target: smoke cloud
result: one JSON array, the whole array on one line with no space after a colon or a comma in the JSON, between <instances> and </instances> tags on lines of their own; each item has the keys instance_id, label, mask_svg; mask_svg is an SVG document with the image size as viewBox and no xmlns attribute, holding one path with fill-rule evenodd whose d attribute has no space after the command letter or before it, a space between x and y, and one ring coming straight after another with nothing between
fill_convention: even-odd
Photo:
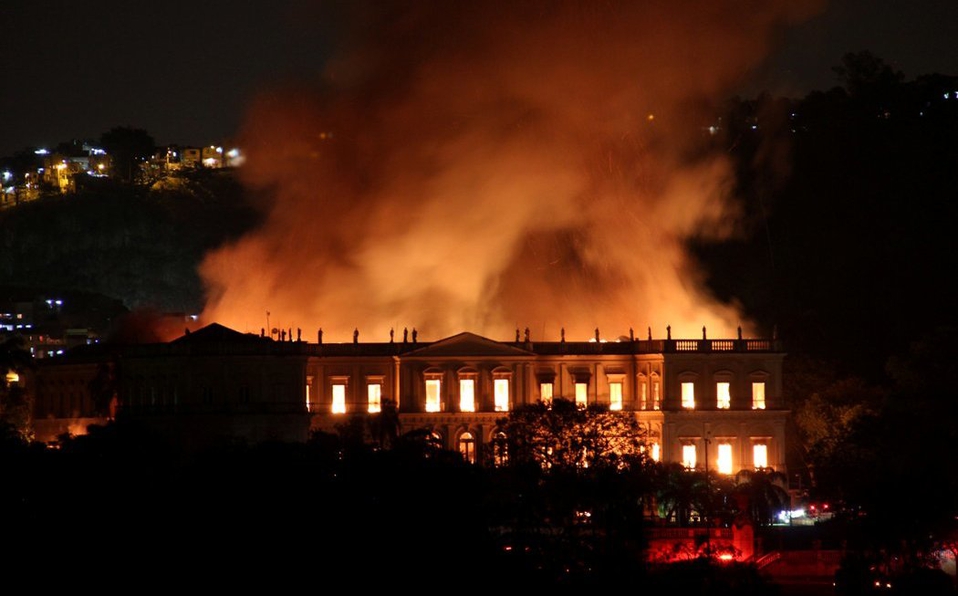
<instances>
[{"instance_id":1,"label":"smoke cloud","mask_svg":"<svg viewBox=\"0 0 958 596\"><path fill-rule=\"evenodd\" d=\"M597 327L605 340L651 328L654 336L697 337L705 325L710 337L733 337L737 326L752 331L735 305L717 303L707 292L683 245L691 237L725 238L737 232L738 212L731 193L732 173L723 156L700 152L702 129L711 122L710 107L763 61L779 28L809 17L822 6L820 1L515 1L347 3L322 12L340 34L338 49L318 84L266 90L251 105L240 138L248 159L241 171L246 186L270 200L260 229L207 255L200 269L209 293L203 318L243 330L303 328L308 339L321 327L329 341L348 341L359 327L362 341L385 341L390 329L417 328L421 339L436 339L465 330L509 340L518 328L529 328L534 339L557 340L562 327L570 340L592 338Z\"/></svg>"}]
</instances>

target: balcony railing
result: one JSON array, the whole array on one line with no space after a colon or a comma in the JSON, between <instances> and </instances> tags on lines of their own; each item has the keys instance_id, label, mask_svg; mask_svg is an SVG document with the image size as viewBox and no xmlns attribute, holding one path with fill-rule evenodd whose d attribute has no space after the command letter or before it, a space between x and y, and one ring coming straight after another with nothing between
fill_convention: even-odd
<instances>
[{"instance_id":1,"label":"balcony railing","mask_svg":"<svg viewBox=\"0 0 958 596\"><path fill-rule=\"evenodd\" d=\"M694 352L699 353L722 352L768 352L783 351L779 341L771 339L702 339L698 340L679 339L675 340L665 340L662 352Z\"/></svg>"}]
</instances>

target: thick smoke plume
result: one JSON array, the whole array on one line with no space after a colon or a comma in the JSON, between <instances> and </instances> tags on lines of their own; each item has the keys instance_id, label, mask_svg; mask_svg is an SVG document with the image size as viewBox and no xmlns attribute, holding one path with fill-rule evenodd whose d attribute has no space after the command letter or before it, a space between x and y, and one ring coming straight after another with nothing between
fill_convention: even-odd
<instances>
[{"instance_id":1,"label":"thick smoke plume","mask_svg":"<svg viewBox=\"0 0 958 596\"><path fill-rule=\"evenodd\" d=\"M737 326L752 331L735 306L717 303L706 291L682 244L693 237L723 238L735 233L738 214L730 197L731 171L722 156L699 152L701 130L711 122L709 109L765 57L777 30L820 9L819 1L517 1L351 3L328 12L343 39L318 86L266 90L251 106L241 138L248 157L242 172L246 185L271 199L265 220L257 231L208 255L201 270L210 292L203 318L247 331L302 328L308 340L322 327L329 341L349 341L358 327L363 341L386 341L390 329L417 328L421 339L435 339L466 330L510 340L518 328L529 328L533 339L557 340L562 327L570 340L592 338L597 327L605 340L651 328L654 336L698 337L706 325L709 337L733 337Z\"/></svg>"}]
</instances>

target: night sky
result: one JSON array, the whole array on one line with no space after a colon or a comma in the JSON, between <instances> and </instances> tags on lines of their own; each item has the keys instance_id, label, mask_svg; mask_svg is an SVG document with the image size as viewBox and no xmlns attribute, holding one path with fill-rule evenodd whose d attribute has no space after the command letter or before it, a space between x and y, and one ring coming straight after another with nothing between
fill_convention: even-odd
<instances>
[{"instance_id":1,"label":"night sky","mask_svg":"<svg viewBox=\"0 0 958 596\"><path fill-rule=\"evenodd\" d=\"M4 79L0 98L0 157L34 146L50 146L69 139L95 138L116 125L146 129L158 143L201 144L227 141L238 130L249 99L256 92L277 84L311 84L319 81L337 27L327 3L306 0L169 2L153 3L108 1L93 3L39 0L4 0L0 5L0 70ZM904 73L907 79L927 73L958 74L958 2L951 0L843 0L830 2L823 12L805 23L774 34L783 48L766 62L766 68L742 88L746 94L766 88L783 95L801 96L813 89L826 89L836 83L832 69L846 52L868 50Z\"/></svg>"}]
</instances>

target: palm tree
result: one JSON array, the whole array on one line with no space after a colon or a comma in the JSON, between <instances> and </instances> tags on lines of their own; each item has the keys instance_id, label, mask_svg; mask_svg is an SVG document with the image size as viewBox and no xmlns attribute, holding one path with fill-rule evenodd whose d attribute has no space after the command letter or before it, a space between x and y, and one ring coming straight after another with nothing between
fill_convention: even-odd
<instances>
[{"instance_id":1,"label":"palm tree","mask_svg":"<svg viewBox=\"0 0 958 596\"><path fill-rule=\"evenodd\" d=\"M662 464L658 467L656 496L660 515L668 521L673 521L684 526L689 525L695 512L702 512L707 499L707 486L705 472L687 469L681 463L675 462Z\"/></svg>"},{"instance_id":2,"label":"palm tree","mask_svg":"<svg viewBox=\"0 0 958 596\"><path fill-rule=\"evenodd\" d=\"M790 502L790 496L785 488L787 480L786 475L769 468L757 468L755 469L743 469L736 474L736 483L735 492L743 501L743 509L747 515L756 525L763 526L771 525L777 512L789 506Z\"/></svg>"}]
</instances>

